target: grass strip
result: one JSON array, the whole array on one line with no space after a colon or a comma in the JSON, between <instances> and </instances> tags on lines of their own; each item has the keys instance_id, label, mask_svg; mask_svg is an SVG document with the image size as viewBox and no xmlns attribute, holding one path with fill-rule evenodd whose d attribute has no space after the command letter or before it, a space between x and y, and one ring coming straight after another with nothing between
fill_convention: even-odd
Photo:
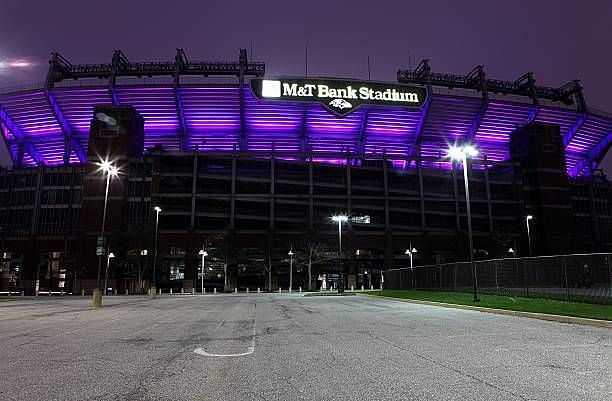
<instances>
[{"instance_id":1,"label":"grass strip","mask_svg":"<svg viewBox=\"0 0 612 401\"><path fill-rule=\"evenodd\" d=\"M596 319L612 321L612 305L593 304L576 302L568 302L550 299L500 296L483 294L479 295L480 302L474 302L472 293L454 292L420 291L418 290L382 290L382 291L366 293L365 295L376 295L404 299L408 299L474 306L492 308L507 310L539 313Z\"/></svg>"}]
</instances>

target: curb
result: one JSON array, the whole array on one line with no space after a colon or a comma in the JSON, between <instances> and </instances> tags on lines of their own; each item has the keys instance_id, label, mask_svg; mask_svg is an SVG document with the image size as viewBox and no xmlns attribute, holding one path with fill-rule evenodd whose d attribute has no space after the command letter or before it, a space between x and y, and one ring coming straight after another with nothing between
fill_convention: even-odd
<instances>
[{"instance_id":1,"label":"curb","mask_svg":"<svg viewBox=\"0 0 612 401\"><path fill-rule=\"evenodd\" d=\"M518 311L490 308L466 305L444 303L438 302L397 298L377 295L363 295L401 302L444 307L457 309L468 310L504 315L529 318L550 321L565 323L585 325L596 327L608 328L612 328L612 321L578 317L566 316L532 312Z\"/></svg>"}]
</instances>

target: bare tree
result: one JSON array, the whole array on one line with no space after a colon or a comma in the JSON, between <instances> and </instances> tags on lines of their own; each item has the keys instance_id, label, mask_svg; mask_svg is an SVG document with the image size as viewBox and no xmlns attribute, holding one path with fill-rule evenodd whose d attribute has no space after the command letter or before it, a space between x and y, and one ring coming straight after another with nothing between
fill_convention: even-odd
<instances>
[{"instance_id":1,"label":"bare tree","mask_svg":"<svg viewBox=\"0 0 612 401\"><path fill-rule=\"evenodd\" d=\"M294 264L299 267L306 267L308 276L307 285L307 290L313 290L313 266L323 263L334 258L333 253L330 253L327 245L318 241L315 239L307 239L298 244L300 245L296 250L296 256L294 260Z\"/></svg>"},{"instance_id":2,"label":"bare tree","mask_svg":"<svg viewBox=\"0 0 612 401\"><path fill-rule=\"evenodd\" d=\"M272 274L273 264L272 245L270 241L268 241L264 253L264 267L267 277L267 287L269 291L272 291Z\"/></svg>"}]
</instances>

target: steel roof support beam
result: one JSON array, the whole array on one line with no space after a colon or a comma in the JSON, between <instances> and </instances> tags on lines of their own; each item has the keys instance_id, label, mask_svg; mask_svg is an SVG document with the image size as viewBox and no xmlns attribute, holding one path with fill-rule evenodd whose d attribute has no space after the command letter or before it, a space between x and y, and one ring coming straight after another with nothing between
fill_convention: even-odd
<instances>
[{"instance_id":1,"label":"steel roof support beam","mask_svg":"<svg viewBox=\"0 0 612 401\"><path fill-rule=\"evenodd\" d=\"M246 151L248 148L248 142L244 108L245 104L244 99L244 94L245 74L247 70L248 65L247 54L246 49L240 49L239 58L239 96L240 118L240 136L239 141L240 151Z\"/></svg>"},{"instance_id":2,"label":"steel roof support beam","mask_svg":"<svg viewBox=\"0 0 612 401\"><path fill-rule=\"evenodd\" d=\"M587 113L583 113L574 124L563 137L563 144L564 148L568 146L575 136L580 130L585 122L587 121L588 115Z\"/></svg>"},{"instance_id":3,"label":"steel roof support beam","mask_svg":"<svg viewBox=\"0 0 612 401\"><path fill-rule=\"evenodd\" d=\"M44 92L47 102L52 110L54 117L60 126L64 136L64 153L63 158L64 164L69 164L71 151L74 151L80 163L85 163L87 158L85 153L76 139L74 138L72 130L67 121L64 117L59 106L49 88L46 88Z\"/></svg>"},{"instance_id":4,"label":"steel roof support beam","mask_svg":"<svg viewBox=\"0 0 612 401\"><path fill-rule=\"evenodd\" d=\"M360 132L359 130L360 137L358 141L357 146L356 152L359 157L363 159L365 155L366 141L367 139L366 134L369 111L367 107L363 107L363 112L360 125Z\"/></svg>"},{"instance_id":5,"label":"steel roof support beam","mask_svg":"<svg viewBox=\"0 0 612 401\"><path fill-rule=\"evenodd\" d=\"M423 130L428 114L429 109L431 104L431 93L427 99L422 109L420 118L417 126L415 132L415 138L409 152L412 156L416 156L420 157L421 155L422 134Z\"/></svg>"},{"instance_id":6,"label":"steel roof support beam","mask_svg":"<svg viewBox=\"0 0 612 401\"><path fill-rule=\"evenodd\" d=\"M309 146L308 135L307 124L308 104L304 104L304 109L302 119L302 129L300 135L300 149L303 156L304 160L307 160L309 151Z\"/></svg>"},{"instance_id":7,"label":"steel roof support beam","mask_svg":"<svg viewBox=\"0 0 612 401\"><path fill-rule=\"evenodd\" d=\"M1 144L0 142L0 147L4 146L9 154L11 162L12 165L16 165L16 160L18 160L18 152L14 152L14 151L11 146L11 141L8 140L8 135L7 135L5 130L3 124L0 123L0 134L2 142Z\"/></svg>"},{"instance_id":8,"label":"steel roof support beam","mask_svg":"<svg viewBox=\"0 0 612 401\"><path fill-rule=\"evenodd\" d=\"M582 172L586 167L591 171L596 168L603 159L608 151L612 146L612 132L610 132L588 153L586 157L578 162L570 171L570 176L576 176Z\"/></svg>"},{"instance_id":9,"label":"steel roof support beam","mask_svg":"<svg viewBox=\"0 0 612 401\"><path fill-rule=\"evenodd\" d=\"M38 165L45 164L44 160L42 156L35 147L26 137L16 124L12 120L5 110L0 107L0 122L10 131L17 141L20 149L17 158L14 162L18 166L22 165L23 154L22 156L23 151L27 152Z\"/></svg>"},{"instance_id":10,"label":"steel roof support beam","mask_svg":"<svg viewBox=\"0 0 612 401\"><path fill-rule=\"evenodd\" d=\"M174 97L176 108L177 117L179 125L179 149L184 152L187 151L187 131L180 93L180 75L188 61L183 49L177 49L177 53L175 57L175 64L174 83L173 87L174 91Z\"/></svg>"},{"instance_id":11,"label":"steel roof support beam","mask_svg":"<svg viewBox=\"0 0 612 401\"><path fill-rule=\"evenodd\" d=\"M420 157L421 155L422 134L432 100L433 95L430 74L431 70L428 59L423 59L415 69L415 73L426 85L428 93L427 99L421 111L421 116L415 131L415 137L411 147L408 151L411 156ZM398 71L398 81L402 82L400 71ZM408 163L408 167L410 163Z\"/></svg>"},{"instance_id":12,"label":"steel roof support beam","mask_svg":"<svg viewBox=\"0 0 612 401\"><path fill-rule=\"evenodd\" d=\"M536 119L538 114L540 110L540 104L536 85L535 84L535 80L532 72L528 72L521 77L516 81L517 85L523 90L528 90L532 99L534 106L530 114L527 119L527 123L532 123Z\"/></svg>"},{"instance_id":13,"label":"steel roof support beam","mask_svg":"<svg viewBox=\"0 0 612 401\"><path fill-rule=\"evenodd\" d=\"M465 143L471 143L474 139L488 108L489 103L489 99L486 81L486 75L483 66L479 65L470 72L467 76L470 81L474 81L480 89L482 96L482 103L465 138Z\"/></svg>"},{"instance_id":14,"label":"steel roof support beam","mask_svg":"<svg viewBox=\"0 0 612 401\"><path fill-rule=\"evenodd\" d=\"M129 64L128 60L121 50L115 50L113 54L112 60L111 71L109 78L109 94L111 98L113 105L117 106L119 103L115 90L116 80L117 75L126 71L127 71Z\"/></svg>"}]
</instances>

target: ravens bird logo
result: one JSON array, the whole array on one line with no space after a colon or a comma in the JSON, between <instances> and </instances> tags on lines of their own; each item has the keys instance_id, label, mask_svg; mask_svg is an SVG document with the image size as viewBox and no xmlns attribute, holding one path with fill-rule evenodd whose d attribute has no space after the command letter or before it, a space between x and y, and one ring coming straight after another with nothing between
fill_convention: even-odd
<instances>
[{"instance_id":1,"label":"ravens bird logo","mask_svg":"<svg viewBox=\"0 0 612 401\"><path fill-rule=\"evenodd\" d=\"M332 107L337 108L341 110L345 109L353 107L352 106L352 104L347 101L343 99L334 99L328 104Z\"/></svg>"}]
</instances>

